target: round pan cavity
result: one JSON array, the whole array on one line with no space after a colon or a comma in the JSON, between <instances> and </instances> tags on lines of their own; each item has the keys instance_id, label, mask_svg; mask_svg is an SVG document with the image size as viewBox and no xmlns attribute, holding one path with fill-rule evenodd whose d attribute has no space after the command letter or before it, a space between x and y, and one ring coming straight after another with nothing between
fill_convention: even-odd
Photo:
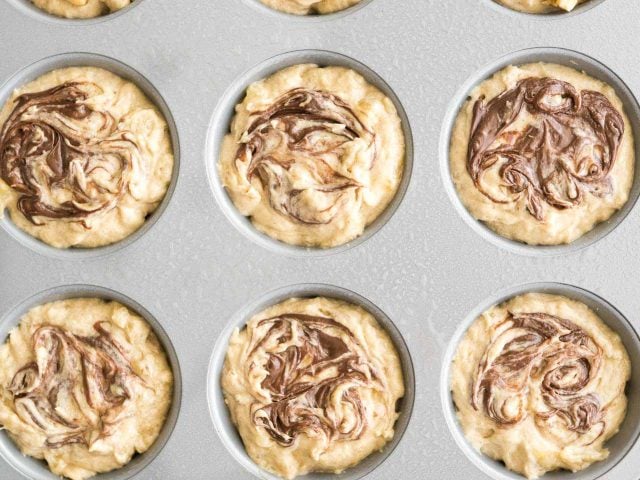
<instances>
[{"instance_id":1,"label":"round pan cavity","mask_svg":"<svg viewBox=\"0 0 640 480\"><path fill-rule=\"evenodd\" d=\"M409 350L400 332L387 315L370 301L359 295L343 288L322 284L301 284L283 287L268 293L246 305L234 315L216 342L210 361L207 380L207 395L210 414L217 432L224 445L239 464L256 477L267 480L281 480L278 476L272 474L258 467L245 451L242 441L232 421L225 403L220 381L230 338L235 329L242 329L251 317L269 307L291 298L303 298L326 297L345 301L361 307L373 315L392 340L400 357L405 386L405 395L398 406L400 414L395 424L395 435L382 451L373 453L358 464L339 475L331 474L309 474L302 477L306 480L326 480L330 478L338 478L342 480L357 480L372 472L388 458L402 439L411 417L415 398L415 379L413 365Z\"/></svg>"},{"instance_id":2,"label":"round pan cavity","mask_svg":"<svg viewBox=\"0 0 640 480\"><path fill-rule=\"evenodd\" d=\"M515 17L525 17L534 20L551 20L564 19L582 14L603 3L606 0L590 0L578 5L572 10L568 12L564 11L553 11L549 13L531 13L514 10L500 3L496 0L481 0L490 8Z\"/></svg>"},{"instance_id":3,"label":"round pan cavity","mask_svg":"<svg viewBox=\"0 0 640 480\"><path fill-rule=\"evenodd\" d=\"M122 304L141 317L150 325L165 352L174 377L172 403L161 431L153 445L144 453L135 455L129 463L121 468L91 477L96 480L126 480L141 472L162 450L172 433L177 421L181 405L182 391L182 378L178 358L170 339L160 324L149 311L135 301L120 293L103 287L88 285L67 285L53 288L36 294L20 303L3 316L0 322L0 339L5 342L10 331L19 324L22 317L34 307L51 302L80 298L97 298ZM19 473L33 480L60 480L60 477L55 475L49 470L45 461L23 455L6 431L0 431L0 456Z\"/></svg>"},{"instance_id":4,"label":"round pan cavity","mask_svg":"<svg viewBox=\"0 0 640 480\"><path fill-rule=\"evenodd\" d=\"M413 164L413 139L408 117L399 99L389 85L375 72L360 62L344 55L332 52L319 50L301 50L278 55L259 64L236 79L219 101L210 123L205 150L205 160L209 181L215 197L222 210L228 219L238 230L255 243L276 253L297 257L304 256L324 256L342 252L361 244L378 232L394 214L404 197L410 181ZM364 77L366 81L376 87L393 102L401 122L405 143L405 152L403 176L395 196L379 217L367 227L362 235L343 245L325 249L290 245L272 238L256 229L250 219L239 212L223 186L219 174L218 164L221 144L224 138L230 131L231 122L235 114L235 106L242 102L250 85L288 67L299 64L316 64L322 67L335 66L352 69Z\"/></svg>"},{"instance_id":5,"label":"round pan cavity","mask_svg":"<svg viewBox=\"0 0 640 480\"><path fill-rule=\"evenodd\" d=\"M610 451L610 455L606 460L594 463L586 469L576 473L565 471L549 472L540 478L547 480L592 480L608 478L607 473L623 459L636 443L640 432L640 340L633 326L616 308L597 295L581 288L561 283L542 282L511 287L491 296L469 314L456 331L444 355L440 381L441 402L448 427L457 444L472 463L490 477L496 480L522 480L524 477L507 469L502 462L495 461L475 449L467 440L457 418L456 408L452 399L450 384L451 366L459 344L468 329L479 316L493 306L500 304L516 296L527 293L542 293L560 295L584 303L598 315L604 323L619 335L629 355L632 367L631 377L626 389L628 401L627 413L618 433L607 442L606 446Z\"/></svg>"},{"instance_id":6,"label":"round pan cavity","mask_svg":"<svg viewBox=\"0 0 640 480\"><path fill-rule=\"evenodd\" d=\"M607 236L622 222L633 208L640 194L640 176L638 172L640 156L640 107L633 93L620 77L603 64L591 57L572 50L557 48L530 48L509 54L498 59L473 74L458 91L449 105L445 116L440 138L439 151L441 173L445 188L456 210L471 228L486 240L513 253L531 256L552 256L575 252L590 245ZM471 91L479 84L507 66L528 64L537 62L552 63L563 65L583 72L610 85L621 99L633 133L635 145L635 164L634 179L627 203L608 220L597 225L591 230L570 244L549 246L529 245L503 237L478 220L469 212L460 199L451 175L450 164L450 146L451 136L458 113L467 100Z\"/></svg>"},{"instance_id":7,"label":"round pan cavity","mask_svg":"<svg viewBox=\"0 0 640 480\"><path fill-rule=\"evenodd\" d=\"M158 109L165 119L169 129L174 157L174 163L171 180L165 196L156 210L150 214L143 225L129 236L113 244L101 247L91 248L73 248L61 249L53 247L21 230L11 220L7 213L0 220L0 225L14 238L22 244L38 253L59 259L82 259L98 257L112 253L131 244L148 232L162 214L169 203L176 186L180 164L180 148L177 127L170 110L163 98L147 78L131 67L117 60L106 56L90 53L66 53L45 58L26 67L15 74L0 87L0 109L4 106L16 89L53 70L71 67L96 67L105 69L137 85L141 90Z\"/></svg>"},{"instance_id":8,"label":"round pan cavity","mask_svg":"<svg viewBox=\"0 0 640 480\"><path fill-rule=\"evenodd\" d=\"M277 10L267 6L259 0L243 0L253 8L263 13L286 20L304 22L320 22L340 19L361 9L370 4L374 0L362 0L356 4L343 10L327 14L303 15L297 15Z\"/></svg>"},{"instance_id":9,"label":"round pan cavity","mask_svg":"<svg viewBox=\"0 0 640 480\"><path fill-rule=\"evenodd\" d=\"M104 15L92 18L81 18L77 19L61 17L51 14L46 11L39 8L33 4L31 0L6 0L14 7L21 12L35 19L52 24L63 25L74 25L85 26L100 23L109 20L114 19L119 16L124 14L139 5L143 0L135 0L128 6L114 12Z\"/></svg>"}]
</instances>

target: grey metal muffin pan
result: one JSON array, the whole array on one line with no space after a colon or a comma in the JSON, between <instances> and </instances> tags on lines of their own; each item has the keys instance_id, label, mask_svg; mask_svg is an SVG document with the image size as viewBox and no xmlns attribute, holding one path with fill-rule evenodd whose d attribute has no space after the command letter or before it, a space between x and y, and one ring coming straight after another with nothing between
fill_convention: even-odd
<instances>
[{"instance_id":1,"label":"grey metal muffin pan","mask_svg":"<svg viewBox=\"0 0 640 480\"><path fill-rule=\"evenodd\" d=\"M173 344L183 372L181 414L165 447L135 478L140 480L255 479L229 451L210 420L207 391L216 381L207 374L213 346L239 312L277 287L315 283L337 285L359 293L387 314L404 338L415 367L415 407L406 430L390 456L367 474L366 479L406 478L487 480L507 473L478 469L450 432L439 389L445 353L470 310L508 287L542 281L579 285L605 299L623 313L636 330L640 329L640 259L637 248L640 226L637 206L615 220L616 228L584 248L566 248L554 255L520 255L523 251L484 240L464 219L441 172L442 151L440 139L462 84L478 81L499 66L496 59L533 47L557 47L586 54L609 68L583 61L595 73L602 72L622 94L612 71L637 96L640 92L640 71L637 66L639 1L607 0L579 15L533 16L511 13L485 0L448 1L434 0L373 0L363 8L322 18L296 18L251 5L255 0L218 0L212 1L136 0L133 7L95 22L43 21L43 16L25 15L10 1L0 1L1 83L32 62L71 52L94 52L134 67L160 94L180 133L180 166L175 189L157 222L134 242L89 258L81 252L42 256L0 228L0 318L26 298L57 285L101 285L135 299L157 317ZM413 135L414 159L410 181L403 198L383 228L356 247L324 255L285 252L276 245L261 246L247 236L248 229L235 228L212 193L211 170L218 158L205 152L207 141L226 131L227 125L214 135L211 126L222 100L228 108L242 97L244 73L263 66L266 70L256 70L256 79L275 67L274 58L302 50L337 52L364 65L391 86L406 113ZM639 442L603 477L609 480L640 480L640 447ZM0 479L7 480L23 478L8 463L0 460ZM639 423L630 413L624 428L634 430ZM588 480L591 474L586 471L569 476L576 480ZM638 112L628 108L627 112L637 130ZM630 342L634 337L625 331L619 332Z\"/></svg>"},{"instance_id":2,"label":"grey metal muffin pan","mask_svg":"<svg viewBox=\"0 0 640 480\"><path fill-rule=\"evenodd\" d=\"M11 330L17 326L22 318L30 309L46 303L77 298L95 298L118 302L143 318L151 327L166 353L174 378L174 386L171 406L164 425L156 441L146 452L134 455L130 463L122 468L94 476L95 480L125 480L132 477L144 469L158 454L166 444L176 424L180 410L182 390L182 381L179 361L170 339L160 324L148 310L130 298L116 291L92 285L70 285L51 288L32 296L10 310L0 321L0 338L5 342ZM26 477L36 480L52 480L61 479L49 470L45 461L23 455L5 430L0 432L0 454L9 465Z\"/></svg>"},{"instance_id":3,"label":"grey metal muffin pan","mask_svg":"<svg viewBox=\"0 0 640 480\"><path fill-rule=\"evenodd\" d=\"M529 293L543 293L563 296L583 303L596 313L606 325L619 334L631 360L632 375L625 391L628 399L627 415L618 433L605 444L611 453L606 460L595 463L578 474L566 471L551 472L543 476L547 480L569 480L577 477L583 480L594 480L602 478L624 458L635 445L640 434L640 340L636 331L626 318L612 305L598 296L581 288L559 283L542 282L507 288L486 300L472 311L463 321L454 335L444 356L440 385L441 399L447 423L459 447L475 465L496 480L517 480L523 477L506 469L502 462L495 461L476 450L466 439L457 418L456 407L452 399L450 389L451 364L460 342L468 329L479 316L493 306L498 305L518 295Z\"/></svg>"},{"instance_id":4,"label":"grey metal muffin pan","mask_svg":"<svg viewBox=\"0 0 640 480\"><path fill-rule=\"evenodd\" d=\"M94 257L111 253L132 243L151 229L169 203L177 182L180 163L180 152L177 128L172 115L161 95L145 77L131 67L117 60L106 56L88 53L64 53L42 59L22 69L5 82L0 88L0 105L4 106L15 90L20 87L55 69L71 67L96 67L105 69L135 83L156 106L167 121L174 154L174 166L170 184L165 196L156 210L149 215L145 223L138 230L128 237L116 243L102 247L89 249L83 248L57 249L26 233L15 225L7 214L0 218L0 225L12 236L26 246L39 253L53 257L68 259L80 259Z\"/></svg>"},{"instance_id":5,"label":"grey metal muffin pan","mask_svg":"<svg viewBox=\"0 0 640 480\"><path fill-rule=\"evenodd\" d=\"M402 104L389 85L372 70L356 60L334 52L315 50L300 50L279 55L265 61L246 72L232 84L222 97L219 102L211 122L205 152L205 161L212 189L217 200L230 222L258 245L286 255L297 256L323 256L342 252L363 243L383 227L394 213L402 201L410 182L413 164L413 138L408 118ZM253 226L250 219L239 213L221 182L218 165L221 145L224 138L230 131L230 125L235 113L235 106L242 102L250 85L288 67L300 64L316 64L322 67L337 66L352 69L359 73L370 83L382 91L394 103L401 121L402 129L405 140L405 154L403 176L397 192L391 202L378 218L366 228L364 234L344 245L326 249L301 247L278 241L261 232Z\"/></svg>"},{"instance_id":6,"label":"grey metal muffin pan","mask_svg":"<svg viewBox=\"0 0 640 480\"><path fill-rule=\"evenodd\" d=\"M207 390L210 414L219 437L232 456L250 472L259 478L266 480L278 480L278 476L271 474L257 466L244 450L242 441L230 417L220 385L222 370L225 362L227 345L231 336L236 329L242 330L251 317L269 307L291 298L306 298L325 297L345 301L363 308L373 315L381 326L388 334L397 349L402 366L405 388L405 396L398 402L397 409L399 416L396 422L394 438L379 452L374 453L357 465L338 475L332 474L310 474L303 477L310 480L317 480L335 478L343 480L356 480L365 476L390 456L401 440L408 425L413 411L415 392L415 376L411 356L403 337L390 318L370 301L355 293L345 289L329 285L317 284L303 284L283 287L250 302L234 315L216 342L210 362L207 378Z\"/></svg>"},{"instance_id":7,"label":"grey metal muffin pan","mask_svg":"<svg viewBox=\"0 0 640 480\"><path fill-rule=\"evenodd\" d=\"M513 65L521 65L540 62L560 64L583 72L612 86L621 100L631 124L635 143L636 171L640 162L640 106L628 86L612 71L597 60L579 52L566 49L538 47L514 52L497 59L471 76L454 97L446 115L440 142L440 152L441 172L446 189L458 212L473 229L485 238L500 246L516 253L527 255L557 255L573 252L586 247L603 238L615 229L633 209L640 194L640 175L635 175L627 203L608 220L597 225L590 231L569 245L541 246L529 245L503 237L473 217L460 200L450 173L450 158L449 153L451 136L458 113L469 97L469 93L478 85L504 68Z\"/></svg>"}]
</instances>

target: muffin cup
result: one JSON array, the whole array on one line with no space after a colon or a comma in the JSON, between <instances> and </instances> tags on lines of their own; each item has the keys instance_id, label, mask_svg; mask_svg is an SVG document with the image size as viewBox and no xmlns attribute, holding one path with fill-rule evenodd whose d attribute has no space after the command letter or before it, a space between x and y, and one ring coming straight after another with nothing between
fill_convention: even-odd
<instances>
[{"instance_id":1,"label":"muffin cup","mask_svg":"<svg viewBox=\"0 0 640 480\"><path fill-rule=\"evenodd\" d=\"M80 298L96 298L118 302L140 316L149 324L163 348L173 373L173 390L172 403L163 426L158 437L150 448L142 454L135 454L130 462L121 468L91 477L96 480L126 480L141 472L161 451L170 437L178 419L181 404L182 390L182 380L179 362L171 341L162 327L152 314L139 304L125 295L103 287L88 285L69 285L52 288L36 294L25 300L5 314L0 321L0 338L5 342L10 331L19 324L20 320L28 311L37 306L57 301ZM45 461L23 455L6 430L0 430L0 456L20 474L33 480L57 480L61 478L50 471Z\"/></svg>"},{"instance_id":2,"label":"muffin cup","mask_svg":"<svg viewBox=\"0 0 640 480\"><path fill-rule=\"evenodd\" d=\"M298 15L285 12L274 9L264 4L259 0L244 0L248 5L257 10L268 15L289 21L308 22L320 22L340 19L361 9L370 4L374 0L361 0L361 2L343 10L327 14L303 15Z\"/></svg>"},{"instance_id":3,"label":"muffin cup","mask_svg":"<svg viewBox=\"0 0 640 480\"><path fill-rule=\"evenodd\" d=\"M236 328L242 329L252 316L271 306L278 304L290 298L305 298L324 297L346 301L363 308L374 316L380 325L390 337L399 355L405 384L405 394L399 403L398 409L400 413L394 427L395 431L393 439L387 443L382 451L374 452L356 465L346 470L342 474L312 473L299 478L307 480L317 480L335 478L342 480L354 480L359 479L372 472L388 458L400 442L410 420L415 398L415 380L412 360L407 346L400 332L385 313L364 297L345 289L329 285L319 284L302 284L283 287L268 293L248 304L235 314L216 342L210 361L207 382L207 394L210 413L216 430L223 444L239 464L256 477L267 480L279 480L279 477L264 470L255 463L246 452L241 438L230 416L221 387L221 377L230 338Z\"/></svg>"},{"instance_id":4,"label":"muffin cup","mask_svg":"<svg viewBox=\"0 0 640 480\"><path fill-rule=\"evenodd\" d=\"M413 140L408 117L400 101L389 85L372 70L352 58L333 52L317 50L301 50L278 55L259 64L236 79L220 100L210 123L205 152L205 162L211 187L217 201L227 218L238 230L255 243L276 253L297 257L317 257L343 252L366 241L381 229L393 215L403 200L410 181L413 163ZM236 105L243 101L248 87L253 83L268 77L281 70L291 66L306 63L313 63L322 67L333 66L349 68L363 76L365 80L377 88L393 102L401 122L405 143L405 152L403 176L395 195L385 210L367 227L362 235L343 245L324 249L290 245L272 238L256 229L249 218L240 213L223 186L220 178L218 166L220 151L224 137L229 133Z\"/></svg>"},{"instance_id":5,"label":"muffin cup","mask_svg":"<svg viewBox=\"0 0 640 480\"><path fill-rule=\"evenodd\" d=\"M66 53L45 58L26 67L15 74L0 87L0 105L3 107L16 89L53 70L71 67L96 67L105 69L137 85L141 90L158 109L165 119L168 125L174 157L174 162L171 180L165 196L155 211L150 214L143 225L129 236L117 242L106 246L91 248L70 248L62 249L51 246L23 231L12 222L8 212L4 212L4 216L0 220L0 226L23 245L38 253L60 259L82 259L98 257L112 253L131 244L146 234L160 217L169 203L176 186L180 167L180 148L177 127L170 110L161 95L150 82L140 73L131 67L115 59L102 55L90 53Z\"/></svg>"},{"instance_id":6,"label":"muffin cup","mask_svg":"<svg viewBox=\"0 0 640 480\"><path fill-rule=\"evenodd\" d=\"M115 18L128 12L140 4L143 0L135 0L128 6L111 13L92 18L73 18L59 17L37 7L29 0L8 0L6 1L16 8L16 9L32 18L52 24L68 26L66 25L86 26L104 22Z\"/></svg>"},{"instance_id":7,"label":"muffin cup","mask_svg":"<svg viewBox=\"0 0 640 480\"><path fill-rule=\"evenodd\" d=\"M607 478L606 474L620 462L634 446L640 434L640 340L637 333L629 321L613 306L597 295L581 288L561 283L543 282L511 287L491 296L469 314L456 331L444 355L440 384L441 401L447 425L458 446L473 464L494 480L521 480L525 477L507 469L503 463L492 459L474 448L467 440L457 417L456 408L451 395L451 368L458 346L468 329L479 316L493 306L500 304L516 296L528 293L541 293L559 295L584 303L598 315L603 322L619 335L629 355L632 367L631 376L625 391L628 400L627 413L618 433L606 442L605 447L610 450L610 455L606 460L594 463L586 469L575 473L563 470L548 473L540 478L544 480L593 480Z\"/></svg>"},{"instance_id":8,"label":"muffin cup","mask_svg":"<svg viewBox=\"0 0 640 480\"><path fill-rule=\"evenodd\" d=\"M456 210L469 226L486 240L510 252L530 256L549 256L566 254L578 251L604 238L622 222L633 208L640 194L640 125L640 107L634 95L626 84L606 66L591 57L572 50L557 48L531 48L511 53L496 60L473 74L458 91L449 105L444 120L440 138L439 152L441 173L445 188ZM475 218L467 209L460 199L451 175L450 162L450 145L452 132L459 112L469 97L470 92L481 83L508 66L528 64L536 62L555 63L576 69L608 84L614 89L622 102L633 132L635 157L634 179L627 203L606 221L601 223L570 244L549 246L539 245L530 245L503 237Z\"/></svg>"},{"instance_id":9,"label":"muffin cup","mask_svg":"<svg viewBox=\"0 0 640 480\"><path fill-rule=\"evenodd\" d=\"M523 17L533 20L553 20L564 19L582 14L603 3L606 0L590 0L584 3L578 5L572 10L568 12L562 11L556 11L548 13L540 13L540 14L525 12L521 12L510 8L501 4L495 0L482 0L488 7L506 14L522 18Z\"/></svg>"}]
</instances>

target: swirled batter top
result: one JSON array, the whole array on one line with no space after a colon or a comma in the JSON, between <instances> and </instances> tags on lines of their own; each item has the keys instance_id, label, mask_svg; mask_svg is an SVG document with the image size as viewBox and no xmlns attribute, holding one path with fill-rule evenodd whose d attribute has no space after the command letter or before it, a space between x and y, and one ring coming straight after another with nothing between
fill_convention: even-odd
<instances>
[{"instance_id":1,"label":"swirled batter top","mask_svg":"<svg viewBox=\"0 0 640 480\"><path fill-rule=\"evenodd\" d=\"M24 454L46 461L54 474L76 480L80 480L121 467L128 463L134 454L145 452L155 441L161 430L171 403L173 376L162 347L146 322L120 304L96 299L73 299L46 304L30 310L11 333L8 340L0 349L0 426L6 430Z\"/></svg>"},{"instance_id":2,"label":"swirled batter top","mask_svg":"<svg viewBox=\"0 0 640 480\"><path fill-rule=\"evenodd\" d=\"M251 85L243 102L237 106L230 134L224 138L219 165L221 179L239 212L249 217L257 228L276 239L291 244L326 248L343 244L361 235L366 227L381 214L395 195L402 177L404 162L404 139L396 109L390 100L353 70L337 67L320 67L313 65L297 65L281 71L266 79Z\"/></svg>"},{"instance_id":3,"label":"swirled batter top","mask_svg":"<svg viewBox=\"0 0 640 480\"><path fill-rule=\"evenodd\" d=\"M363 0L259 0L264 4L274 9L288 13L298 15L304 15L325 14L332 13L343 10L357 4Z\"/></svg>"},{"instance_id":4,"label":"swirled batter top","mask_svg":"<svg viewBox=\"0 0 640 480\"><path fill-rule=\"evenodd\" d=\"M56 16L74 19L92 18L108 14L129 6L133 0L31 0L35 6L51 14Z\"/></svg>"},{"instance_id":5,"label":"swirled batter top","mask_svg":"<svg viewBox=\"0 0 640 480\"><path fill-rule=\"evenodd\" d=\"M474 447L490 457L504 462L508 468L529 478L538 478L546 472L561 469L578 471L609 456L604 442L617 433L626 413L625 387L630 376L630 360L618 335L612 331L584 304L561 296L534 293L518 296L485 312L473 323L460 343L452 367L451 387L460 422L466 437Z\"/></svg>"},{"instance_id":6,"label":"swirled batter top","mask_svg":"<svg viewBox=\"0 0 640 480\"><path fill-rule=\"evenodd\" d=\"M339 472L358 463L370 454L382 448L394 436L394 425L397 418L396 403L404 395L403 376L398 355L392 342L370 313L361 308L341 301L325 298L289 299L254 316L243 330L235 332L230 341L222 376L222 385L226 402L249 455L261 467L286 479L312 472Z\"/></svg>"},{"instance_id":7,"label":"swirled batter top","mask_svg":"<svg viewBox=\"0 0 640 480\"><path fill-rule=\"evenodd\" d=\"M53 71L22 87L13 94L0 113L0 208L7 206L12 220L19 228L53 246L61 248L102 246L121 240L136 231L156 208L167 191L173 168L173 153L167 124L162 116L137 86L105 70L91 67L75 67Z\"/></svg>"},{"instance_id":8,"label":"swirled batter top","mask_svg":"<svg viewBox=\"0 0 640 480\"><path fill-rule=\"evenodd\" d=\"M573 10L576 6L590 0L495 0L499 3L514 10L529 13L539 14L544 13L561 12L563 11L568 12Z\"/></svg>"},{"instance_id":9,"label":"swirled batter top","mask_svg":"<svg viewBox=\"0 0 640 480\"><path fill-rule=\"evenodd\" d=\"M450 158L451 173L460 198L472 215L503 236L531 244L559 244L572 242L601 222L608 219L627 202L633 180L635 159L633 134L621 101L610 86L585 74L561 65L540 63L506 68L481 84L471 93L470 99L461 109L452 132Z\"/></svg>"}]
</instances>

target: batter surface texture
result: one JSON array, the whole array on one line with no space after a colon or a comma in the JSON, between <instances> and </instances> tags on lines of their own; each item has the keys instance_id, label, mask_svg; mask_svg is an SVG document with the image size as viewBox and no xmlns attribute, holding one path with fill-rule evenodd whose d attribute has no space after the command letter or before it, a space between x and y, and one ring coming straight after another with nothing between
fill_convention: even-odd
<instances>
[{"instance_id":1,"label":"batter surface texture","mask_svg":"<svg viewBox=\"0 0 640 480\"><path fill-rule=\"evenodd\" d=\"M92 18L108 14L129 6L133 0L31 0L35 6L53 15L73 19L81 19Z\"/></svg>"},{"instance_id":2,"label":"batter surface texture","mask_svg":"<svg viewBox=\"0 0 640 480\"><path fill-rule=\"evenodd\" d=\"M506 467L529 478L538 478L547 472L561 469L580 471L610 455L604 443L617 433L626 413L625 387L630 377L630 359L618 335L612 331L584 304L561 296L532 293L516 297L483 313L471 326L458 346L452 367L451 385L453 398L464 433L471 445L489 457L504 462Z\"/></svg>"},{"instance_id":3,"label":"batter surface texture","mask_svg":"<svg viewBox=\"0 0 640 480\"><path fill-rule=\"evenodd\" d=\"M0 423L25 455L45 460L54 474L76 480L81 480L125 466L135 453L142 453L151 447L163 427L172 399L173 376L162 347L146 322L120 304L96 299L73 299L54 302L33 308L21 320L0 350Z\"/></svg>"},{"instance_id":4,"label":"batter surface texture","mask_svg":"<svg viewBox=\"0 0 640 480\"><path fill-rule=\"evenodd\" d=\"M360 307L341 301L324 298L291 299L269 308L253 317L244 329L235 332L230 341L222 376L222 385L227 405L250 457L261 467L282 477L289 479L312 472L340 472L355 465L375 451L381 450L394 436L394 425L398 416L395 403L404 395L403 375L398 355L391 340L372 315Z\"/></svg>"},{"instance_id":5,"label":"batter surface texture","mask_svg":"<svg viewBox=\"0 0 640 480\"><path fill-rule=\"evenodd\" d=\"M539 14L559 12L568 12L573 10L576 6L590 0L495 0L499 3L514 10L529 13Z\"/></svg>"},{"instance_id":6,"label":"batter surface texture","mask_svg":"<svg viewBox=\"0 0 640 480\"><path fill-rule=\"evenodd\" d=\"M355 71L339 67L320 67L313 65L295 65L249 86L245 100L236 107L236 115L222 145L219 169L222 182L240 213L250 218L257 229L282 242L302 246L326 248L341 245L359 236L385 209L396 194L403 174L404 160L404 138L396 109L390 100Z\"/></svg>"},{"instance_id":7,"label":"batter surface texture","mask_svg":"<svg viewBox=\"0 0 640 480\"><path fill-rule=\"evenodd\" d=\"M337 12L358 4L362 0L259 0L264 4L274 9L288 13L298 15L303 15L326 14Z\"/></svg>"},{"instance_id":8,"label":"batter surface texture","mask_svg":"<svg viewBox=\"0 0 640 480\"><path fill-rule=\"evenodd\" d=\"M621 101L610 86L579 71L557 64L538 63L505 68L475 88L459 113L452 132L450 152L450 166L452 177L461 201L473 216L504 237L535 245L554 245L571 243L610 217L627 202L633 181L635 158L632 130Z\"/></svg>"},{"instance_id":9,"label":"batter surface texture","mask_svg":"<svg viewBox=\"0 0 640 480\"><path fill-rule=\"evenodd\" d=\"M0 210L8 209L12 222L27 233L54 247L99 247L122 240L138 230L163 199L170 183L174 161L169 131L165 119L137 86L105 70L91 67L73 67L53 71L16 90L0 113Z\"/></svg>"}]
</instances>

